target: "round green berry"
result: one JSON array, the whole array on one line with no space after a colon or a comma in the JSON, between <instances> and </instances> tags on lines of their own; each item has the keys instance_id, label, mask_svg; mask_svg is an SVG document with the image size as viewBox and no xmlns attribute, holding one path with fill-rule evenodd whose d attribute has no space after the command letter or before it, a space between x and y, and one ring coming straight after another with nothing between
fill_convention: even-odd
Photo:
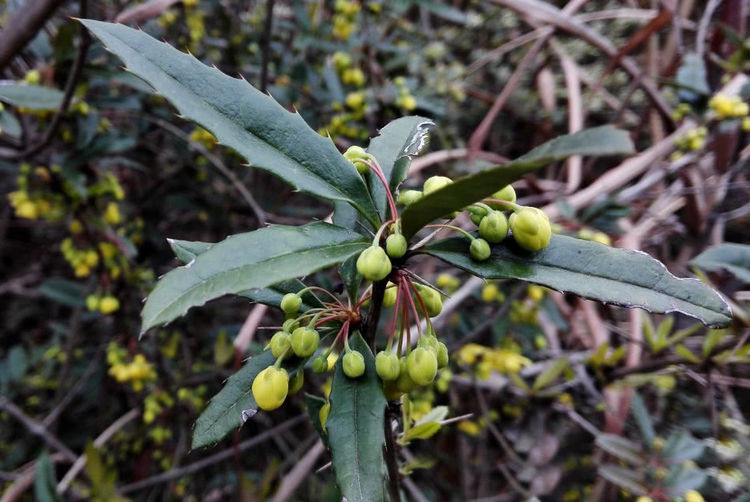
<instances>
[{"instance_id":1,"label":"round green berry","mask_svg":"<svg viewBox=\"0 0 750 502\"><path fill-rule=\"evenodd\" d=\"M436 355L433 351L422 347L418 347L411 352L407 358L407 370L411 379L418 385L429 385L435 379L438 364Z\"/></svg>"},{"instance_id":2,"label":"round green berry","mask_svg":"<svg viewBox=\"0 0 750 502\"><path fill-rule=\"evenodd\" d=\"M318 373L324 373L328 371L328 364L327 359L322 354L314 358L311 364L311 368L313 372Z\"/></svg>"},{"instance_id":3,"label":"round green berry","mask_svg":"<svg viewBox=\"0 0 750 502\"><path fill-rule=\"evenodd\" d=\"M299 323L297 319L293 318L291 319L287 319L282 325L282 330L288 333L292 333L298 326L299 328Z\"/></svg>"},{"instance_id":4,"label":"round green berry","mask_svg":"<svg viewBox=\"0 0 750 502\"><path fill-rule=\"evenodd\" d=\"M429 287L419 285L417 288L427 311L429 317L434 317L440 314L442 310L442 299L439 292Z\"/></svg>"},{"instance_id":5,"label":"round green berry","mask_svg":"<svg viewBox=\"0 0 750 502\"><path fill-rule=\"evenodd\" d=\"M301 388L304 382L304 372L300 370L295 375L291 380L289 384L289 394L294 394L298 392Z\"/></svg>"},{"instance_id":6,"label":"round green berry","mask_svg":"<svg viewBox=\"0 0 750 502\"><path fill-rule=\"evenodd\" d=\"M537 208L529 207L524 207L511 215L509 222L513 237L519 246L529 251L535 252L544 248L549 244L551 237L551 225L548 217L543 211Z\"/></svg>"},{"instance_id":7,"label":"round green berry","mask_svg":"<svg viewBox=\"0 0 750 502\"><path fill-rule=\"evenodd\" d=\"M441 176L432 176L426 180L423 187L423 192L425 196L436 191L454 182L453 180L447 177Z\"/></svg>"},{"instance_id":8,"label":"round green berry","mask_svg":"<svg viewBox=\"0 0 750 502\"><path fill-rule=\"evenodd\" d=\"M358 272L366 279L374 282L382 280L390 274L392 267L390 260L384 249L378 246L371 246L363 251L358 258L356 264Z\"/></svg>"},{"instance_id":9,"label":"round green berry","mask_svg":"<svg viewBox=\"0 0 750 502\"><path fill-rule=\"evenodd\" d=\"M400 192L397 201L398 204L406 207L418 201L423 197L423 192L416 190L405 190Z\"/></svg>"},{"instance_id":10,"label":"round green berry","mask_svg":"<svg viewBox=\"0 0 750 502\"><path fill-rule=\"evenodd\" d=\"M282 368L277 368L273 366L269 366L260 372L253 381L252 386L252 393L257 405L262 409L268 411L273 410L281 406L286 399L289 389L289 378L287 372Z\"/></svg>"},{"instance_id":11,"label":"round green berry","mask_svg":"<svg viewBox=\"0 0 750 502\"><path fill-rule=\"evenodd\" d=\"M275 358L281 357L287 350L290 346L291 336L289 333L282 331L277 331L272 337L270 343L271 352Z\"/></svg>"},{"instance_id":12,"label":"round green berry","mask_svg":"<svg viewBox=\"0 0 750 502\"><path fill-rule=\"evenodd\" d=\"M511 185L507 185L502 189L494 193L491 198L510 202L515 203L517 199L517 197L514 189Z\"/></svg>"},{"instance_id":13,"label":"round green berry","mask_svg":"<svg viewBox=\"0 0 750 502\"><path fill-rule=\"evenodd\" d=\"M437 358L438 368L443 368L447 366L449 362L449 354L448 349L445 343L439 341L437 351Z\"/></svg>"},{"instance_id":14,"label":"round green berry","mask_svg":"<svg viewBox=\"0 0 750 502\"><path fill-rule=\"evenodd\" d=\"M484 239L490 243L499 243L506 238L508 230L508 223L504 214L499 211L490 211L481 221L479 227L479 235Z\"/></svg>"},{"instance_id":15,"label":"round green berry","mask_svg":"<svg viewBox=\"0 0 750 502\"><path fill-rule=\"evenodd\" d=\"M382 305L385 308L389 308L394 306L397 298L397 288L392 282L388 282L384 295Z\"/></svg>"},{"instance_id":16,"label":"round green berry","mask_svg":"<svg viewBox=\"0 0 750 502\"><path fill-rule=\"evenodd\" d=\"M316 351L318 347L320 338L319 334L316 330L306 327L300 327L295 329L291 336L291 348L298 357L308 357Z\"/></svg>"},{"instance_id":17,"label":"round green berry","mask_svg":"<svg viewBox=\"0 0 750 502\"><path fill-rule=\"evenodd\" d=\"M471 241L470 247L470 254L473 259L477 261L483 261L489 258L491 254L491 250L489 245L487 241L481 238L476 238Z\"/></svg>"},{"instance_id":18,"label":"round green berry","mask_svg":"<svg viewBox=\"0 0 750 502\"><path fill-rule=\"evenodd\" d=\"M375 362L377 375L384 381L394 381L399 377L400 369L399 357L395 353L388 351L381 351L376 355Z\"/></svg>"},{"instance_id":19,"label":"round green berry","mask_svg":"<svg viewBox=\"0 0 750 502\"><path fill-rule=\"evenodd\" d=\"M294 293L288 293L283 296L280 306L283 311L287 314L296 314L300 309L302 304L302 300L300 296Z\"/></svg>"},{"instance_id":20,"label":"round green berry","mask_svg":"<svg viewBox=\"0 0 750 502\"><path fill-rule=\"evenodd\" d=\"M408 246L407 240L403 235L399 234L391 234L386 240L386 250L389 257L394 258L399 258L403 257L406 253Z\"/></svg>"},{"instance_id":21,"label":"round green berry","mask_svg":"<svg viewBox=\"0 0 750 502\"><path fill-rule=\"evenodd\" d=\"M403 393L407 393L412 391L416 387L416 383L414 381L410 376L408 370L407 359L403 356L399 361L399 376L395 383L396 383L396 388L399 392Z\"/></svg>"},{"instance_id":22,"label":"round green berry","mask_svg":"<svg viewBox=\"0 0 750 502\"><path fill-rule=\"evenodd\" d=\"M359 351L350 350L345 353L342 362L344 374L351 378L357 378L363 375L365 370L365 363L363 355Z\"/></svg>"},{"instance_id":23,"label":"round green berry","mask_svg":"<svg viewBox=\"0 0 750 502\"><path fill-rule=\"evenodd\" d=\"M344 154L344 157L348 160L353 163L357 170L360 174L364 174L369 171L369 166L361 161L366 161L370 159L370 155L361 147L357 146L350 146Z\"/></svg>"}]
</instances>

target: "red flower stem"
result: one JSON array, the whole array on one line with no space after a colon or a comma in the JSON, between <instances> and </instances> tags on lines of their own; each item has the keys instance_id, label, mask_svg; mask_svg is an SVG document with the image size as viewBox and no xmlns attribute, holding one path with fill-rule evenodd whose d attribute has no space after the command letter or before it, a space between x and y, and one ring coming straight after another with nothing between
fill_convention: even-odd
<instances>
[{"instance_id":1,"label":"red flower stem","mask_svg":"<svg viewBox=\"0 0 750 502\"><path fill-rule=\"evenodd\" d=\"M336 319L341 319L348 318L348 314L337 314L339 315L334 315L323 318L317 321L315 325L316 328L321 325L324 324L329 321Z\"/></svg>"},{"instance_id":2,"label":"red flower stem","mask_svg":"<svg viewBox=\"0 0 750 502\"><path fill-rule=\"evenodd\" d=\"M365 162L370 168L373 173L379 178L385 189L388 200L392 218L394 220L396 220L398 216L396 205L388 183L376 159L372 156L372 162Z\"/></svg>"},{"instance_id":3,"label":"red flower stem","mask_svg":"<svg viewBox=\"0 0 750 502\"><path fill-rule=\"evenodd\" d=\"M416 306L408 284L411 280L404 278L401 280L404 282L407 293L407 299L412 312L413 312L417 326L418 333L420 336L422 332L421 328L421 324Z\"/></svg>"}]
</instances>

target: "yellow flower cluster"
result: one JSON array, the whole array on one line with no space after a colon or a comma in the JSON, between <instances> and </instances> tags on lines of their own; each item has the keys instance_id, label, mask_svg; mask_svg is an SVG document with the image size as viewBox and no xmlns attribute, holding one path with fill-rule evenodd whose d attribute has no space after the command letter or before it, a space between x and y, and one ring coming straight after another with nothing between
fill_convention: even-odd
<instances>
[{"instance_id":1,"label":"yellow flower cluster","mask_svg":"<svg viewBox=\"0 0 750 502\"><path fill-rule=\"evenodd\" d=\"M682 152L696 151L702 149L708 132L706 128L702 126L688 131L682 136L675 140L675 146ZM680 159L673 154L673 155L672 161ZM675 153L680 154L680 152L676 152Z\"/></svg>"},{"instance_id":2,"label":"yellow flower cluster","mask_svg":"<svg viewBox=\"0 0 750 502\"><path fill-rule=\"evenodd\" d=\"M165 409L172 408L176 402L174 400L166 391L160 390L146 396L144 403L143 421L147 424L153 423L157 416L161 414Z\"/></svg>"},{"instance_id":3,"label":"yellow flower cluster","mask_svg":"<svg viewBox=\"0 0 750 502\"><path fill-rule=\"evenodd\" d=\"M39 166L32 171L31 166L27 164L23 164L20 169L20 173L17 178L18 190L8 193L7 197L17 217L34 220L40 218L50 221L57 221L63 218L65 206L62 196L45 190L37 189L30 187L33 182L47 184L51 179L50 171L45 166Z\"/></svg>"},{"instance_id":4,"label":"yellow flower cluster","mask_svg":"<svg viewBox=\"0 0 750 502\"><path fill-rule=\"evenodd\" d=\"M89 311L99 311L106 315L117 311L120 306L119 300L115 297L111 295L106 295L102 296L95 294L87 295L86 302L86 306Z\"/></svg>"},{"instance_id":5,"label":"yellow flower cluster","mask_svg":"<svg viewBox=\"0 0 750 502\"><path fill-rule=\"evenodd\" d=\"M333 17L333 26L332 33L335 38L344 41L348 40L352 33L357 27L356 17L361 9L359 2L348 0L336 0L334 7L335 13Z\"/></svg>"},{"instance_id":6,"label":"yellow flower cluster","mask_svg":"<svg viewBox=\"0 0 750 502\"><path fill-rule=\"evenodd\" d=\"M398 90L398 96L395 102L397 106L405 111L410 112L417 108L417 100L410 92L406 85L405 79L398 77L393 81Z\"/></svg>"},{"instance_id":7,"label":"yellow flower cluster","mask_svg":"<svg viewBox=\"0 0 750 502\"><path fill-rule=\"evenodd\" d=\"M357 88L363 87L365 83L365 76L363 72L360 68L353 66L353 62L351 56L347 53L339 51L332 56L332 60L334 67L342 81L346 85L350 85Z\"/></svg>"},{"instance_id":8,"label":"yellow flower cluster","mask_svg":"<svg viewBox=\"0 0 750 502\"><path fill-rule=\"evenodd\" d=\"M530 360L514 350L503 348L493 348L471 343L463 346L459 351L457 356L457 360L460 365L469 366L475 366L477 376L482 379L488 378L493 371L507 374L510 373L517 373L525 366L531 364Z\"/></svg>"},{"instance_id":9,"label":"yellow flower cluster","mask_svg":"<svg viewBox=\"0 0 750 502\"><path fill-rule=\"evenodd\" d=\"M121 383L130 382L134 391L139 392L144 389L144 382L148 382L156 380L157 376L156 372L152 364L146 360L145 356L141 354L136 354L132 361L126 363L127 351L113 343L108 346L107 353L107 361L110 366L108 374Z\"/></svg>"},{"instance_id":10,"label":"yellow flower cluster","mask_svg":"<svg viewBox=\"0 0 750 502\"><path fill-rule=\"evenodd\" d=\"M710 99L708 104L709 108L715 112L717 120L742 118L750 114L750 105L742 101L741 97L737 96L729 96L722 94L716 94Z\"/></svg>"},{"instance_id":11,"label":"yellow flower cluster","mask_svg":"<svg viewBox=\"0 0 750 502\"><path fill-rule=\"evenodd\" d=\"M461 283L459 279L452 275L448 273L442 273L437 276L436 281L436 286L448 294L452 294L460 287Z\"/></svg>"},{"instance_id":12,"label":"yellow flower cluster","mask_svg":"<svg viewBox=\"0 0 750 502\"><path fill-rule=\"evenodd\" d=\"M76 277L86 277L91 273L91 269L95 267L99 264L99 255L94 248L82 249L78 249L73 242L72 238L69 237L62 240L60 249L63 255L73 269Z\"/></svg>"}]
</instances>

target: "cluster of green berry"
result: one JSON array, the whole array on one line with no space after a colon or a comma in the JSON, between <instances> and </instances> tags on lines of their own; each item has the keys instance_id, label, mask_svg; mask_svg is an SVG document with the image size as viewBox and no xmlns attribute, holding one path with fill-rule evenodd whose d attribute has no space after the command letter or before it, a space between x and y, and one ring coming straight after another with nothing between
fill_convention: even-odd
<instances>
[{"instance_id":1,"label":"cluster of green berry","mask_svg":"<svg viewBox=\"0 0 750 502\"><path fill-rule=\"evenodd\" d=\"M474 236L458 228L447 225L437 225L459 231L471 241L469 251L472 258L478 261L483 261L489 258L491 254L490 244L500 243L506 238L510 229L513 238L519 246L528 251L535 252L545 248L550 242L552 230L548 216L540 209L516 204L516 192L510 184L488 198L467 207L471 219L478 227L479 238ZM450 178L442 176L432 176L425 181L422 191L414 190L406 190L400 193L398 203L407 206L416 202L424 196L434 192L452 183ZM513 211L509 219L505 216L504 210ZM452 213L446 217L453 219L458 214Z\"/></svg>"}]
</instances>

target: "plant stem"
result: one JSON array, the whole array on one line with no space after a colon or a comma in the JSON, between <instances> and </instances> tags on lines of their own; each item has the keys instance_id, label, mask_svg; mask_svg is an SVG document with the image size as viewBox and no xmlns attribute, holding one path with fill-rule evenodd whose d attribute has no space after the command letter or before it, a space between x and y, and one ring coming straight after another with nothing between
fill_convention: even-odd
<instances>
[{"instance_id":1,"label":"plant stem","mask_svg":"<svg viewBox=\"0 0 750 502\"><path fill-rule=\"evenodd\" d=\"M368 344L373 352L375 352L375 337L379 319L381 314L383 298L387 283L387 279L386 279L373 283L370 307L363 326L363 333L365 340Z\"/></svg>"},{"instance_id":2,"label":"plant stem","mask_svg":"<svg viewBox=\"0 0 750 502\"><path fill-rule=\"evenodd\" d=\"M392 501L396 502L400 501L400 475L398 467L398 463L397 454L392 425L393 418L398 416L397 412L394 408L396 404L390 403L386 405L386 412L384 422L384 430L385 440L384 453L388 474L388 485L390 494Z\"/></svg>"}]
</instances>

